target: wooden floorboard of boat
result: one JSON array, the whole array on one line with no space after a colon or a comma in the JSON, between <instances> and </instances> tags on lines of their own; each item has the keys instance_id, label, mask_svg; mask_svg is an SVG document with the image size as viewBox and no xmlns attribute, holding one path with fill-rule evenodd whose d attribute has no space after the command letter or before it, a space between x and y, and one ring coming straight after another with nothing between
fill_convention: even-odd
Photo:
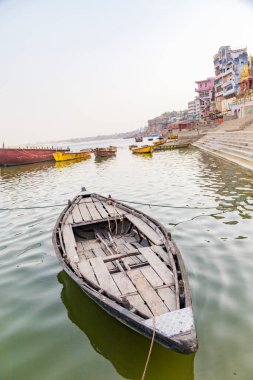
<instances>
[{"instance_id":1,"label":"wooden floorboard of boat","mask_svg":"<svg viewBox=\"0 0 253 380\"><path fill-rule=\"evenodd\" d=\"M67 257L71 263L72 262L77 263L79 260L76 248L76 243L71 225L69 224L65 224L62 228L62 235L65 247L65 252L66 250Z\"/></svg>"},{"instance_id":2,"label":"wooden floorboard of boat","mask_svg":"<svg viewBox=\"0 0 253 380\"><path fill-rule=\"evenodd\" d=\"M134 215L128 213L125 215L128 220L135 225L138 230L152 242L156 245L162 245L163 243L160 237L149 225L139 218Z\"/></svg>"},{"instance_id":3,"label":"wooden floorboard of boat","mask_svg":"<svg viewBox=\"0 0 253 380\"><path fill-rule=\"evenodd\" d=\"M91 197L92 201L93 201L96 208L100 214L102 219L106 218L108 217L108 213L107 212L104 208L101 202L95 198Z\"/></svg>"},{"instance_id":4,"label":"wooden floorboard of boat","mask_svg":"<svg viewBox=\"0 0 253 380\"><path fill-rule=\"evenodd\" d=\"M116 205L114 206L103 201L104 202L101 202L104 207L107 211L109 215L114 217L120 215L124 216L126 212L116 206Z\"/></svg>"},{"instance_id":5,"label":"wooden floorboard of boat","mask_svg":"<svg viewBox=\"0 0 253 380\"><path fill-rule=\"evenodd\" d=\"M99 284L101 288L105 290L116 297L120 297L121 294L108 269L100 256L95 258L89 260L89 261L91 265Z\"/></svg>"},{"instance_id":6,"label":"wooden floorboard of boat","mask_svg":"<svg viewBox=\"0 0 253 380\"><path fill-rule=\"evenodd\" d=\"M101 215L100 214L96 208L91 197L87 197L89 198L84 198L83 201L86 205L89 212L92 218L92 220L97 220L102 219Z\"/></svg>"},{"instance_id":7,"label":"wooden floorboard of boat","mask_svg":"<svg viewBox=\"0 0 253 380\"><path fill-rule=\"evenodd\" d=\"M176 301L176 296L174 291L168 287L163 288L157 289L157 291L159 295L169 309L171 311L176 310L177 306Z\"/></svg>"},{"instance_id":8,"label":"wooden floorboard of boat","mask_svg":"<svg viewBox=\"0 0 253 380\"><path fill-rule=\"evenodd\" d=\"M94 273L94 272L92 268L89 260L81 260L83 261L79 262L78 267L80 271L80 272L84 278L85 279L86 279L97 286L99 285Z\"/></svg>"},{"instance_id":9,"label":"wooden floorboard of boat","mask_svg":"<svg viewBox=\"0 0 253 380\"><path fill-rule=\"evenodd\" d=\"M154 315L160 315L167 312L169 310L168 309L164 303L150 284L146 279L139 269L134 269L126 272L130 279L137 289L139 294L143 299L146 303Z\"/></svg>"},{"instance_id":10,"label":"wooden floorboard of boat","mask_svg":"<svg viewBox=\"0 0 253 380\"><path fill-rule=\"evenodd\" d=\"M143 255L147 260L156 273L159 275L165 284L169 285L174 285L175 281L173 273L160 259L149 247L145 247L141 248L137 248Z\"/></svg>"},{"instance_id":11,"label":"wooden floorboard of boat","mask_svg":"<svg viewBox=\"0 0 253 380\"><path fill-rule=\"evenodd\" d=\"M81 200L78 205L80 212L82 216L82 218L84 222L88 222L92 220L92 218L87 208L87 206L83 200L81 198Z\"/></svg>"},{"instance_id":12,"label":"wooden floorboard of boat","mask_svg":"<svg viewBox=\"0 0 253 380\"><path fill-rule=\"evenodd\" d=\"M146 266L148 267L141 268L140 270L145 277L151 285L154 288L160 286L164 284L163 280L161 279L151 266Z\"/></svg>"},{"instance_id":13,"label":"wooden floorboard of boat","mask_svg":"<svg viewBox=\"0 0 253 380\"><path fill-rule=\"evenodd\" d=\"M150 248L163 259L163 260L167 265L171 265L170 260L168 255L161 246L154 245L153 244Z\"/></svg>"},{"instance_id":14,"label":"wooden floorboard of boat","mask_svg":"<svg viewBox=\"0 0 253 380\"><path fill-rule=\"evenodd\" d=\"M113 274L113 278L121 292L123 296L125 296L131 306L138 310L142 313L148 317L152 317L153 316L151 312L147 306L145 304L142 298L137 294L133 294L129 295L129 293L137 293L137 290L129 278L126 274L127 273L120 272L118 273Z\"/></svg>"},{"instance_id":15,"label":"wooden floorboard of boat","mask_svg":"<svg viewBox=\"0 0 253 380\"><path fill-rule=\"evenodd\" d=\"M76 203L73 208L71 214L72 212L72 215L74 223L80 223L84 220L83 219L78 206Z\"/></svg>"},{"instance_id":16,"label":"wooden floorboard of boat","mask_svg":"<svg viewBox=\"0 0 253 380\"><path fill-rule=\"evenodd\" d=\"M93 251L95 255L95 257L106 257L109 255L100 247L102 246L94 248L93 247ZM114 263L110 262L106 263L106 265L109 271L110 270L111 270L115 268L116 267Z\"/></svg>"}]
</instances>

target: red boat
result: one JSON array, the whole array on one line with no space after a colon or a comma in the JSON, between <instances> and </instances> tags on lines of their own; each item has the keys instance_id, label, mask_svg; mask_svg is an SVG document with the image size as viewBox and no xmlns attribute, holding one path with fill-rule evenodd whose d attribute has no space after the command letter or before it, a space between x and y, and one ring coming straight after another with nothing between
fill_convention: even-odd
<instances>
[{"instance_id":1,"label":"red boat","mask_svg":"<svg viewBox=\"0 0 253 380\"><path fill-rule=\"evenodd\" d=\"M0 166L11 166L27 164L35 163L54 160L53 153L60 151L67 151L70 149L64 149L48 148L36 147L34 148L0 148Z\"/></svg>"}]
</instances>

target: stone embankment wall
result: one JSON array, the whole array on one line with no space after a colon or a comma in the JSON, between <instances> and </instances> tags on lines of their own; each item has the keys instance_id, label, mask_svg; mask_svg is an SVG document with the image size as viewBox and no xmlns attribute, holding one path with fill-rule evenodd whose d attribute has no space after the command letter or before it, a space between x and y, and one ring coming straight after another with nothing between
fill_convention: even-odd
<instances>
[{"instance_id":1,"label":"stone embankment wall","mask_svg":"<svg viewBox=\"0 0 253 380\"><path fill-rule=\"evenodd\" d=\"M204 134L206 135L191 144L196 147L240 165L249 169L253 170L253 115L247 115L245 118L233 120L225 122L214 131Z\"/></svg>"}]
</instances>

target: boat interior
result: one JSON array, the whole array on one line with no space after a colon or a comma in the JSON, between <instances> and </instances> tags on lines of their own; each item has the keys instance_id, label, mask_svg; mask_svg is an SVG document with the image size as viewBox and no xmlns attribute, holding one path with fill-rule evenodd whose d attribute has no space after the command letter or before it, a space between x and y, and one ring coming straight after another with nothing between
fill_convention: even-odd
<instances>
[{"instance_id":1,"label":"boat interior","mask_svg":"<svg viewBox=\"0 0 253 380\"><path fill-rule=\"evenodd\" d=\"M64 259L77 275L96 290L143 318L147 319L185 307L185 302L183 284L179 266L172 241L167 242L159 228L148 218L129 208L109 202L104 198L94 194L87 197L80 196L70 205L61 222L61 227L59 231Z\"/></svg>"}]
</instances>

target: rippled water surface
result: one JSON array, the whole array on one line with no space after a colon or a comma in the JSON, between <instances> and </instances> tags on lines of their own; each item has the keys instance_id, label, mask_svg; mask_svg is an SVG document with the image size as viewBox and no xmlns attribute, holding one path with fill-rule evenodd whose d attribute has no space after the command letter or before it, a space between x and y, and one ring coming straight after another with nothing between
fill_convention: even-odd
<instances>
[{"instance_id":1,"label":"rippled water surface","mask_svg":"<svg viewBox=\"0 0 253 380\"><path fill-rule=\"evenodd\" d=\"M81 162L47 163L0 169L0 208L10 208L64 204L78 193L83 185L89 190L106 195L111 194L118 199L149 203L168 204L170 208L135 206L156 218L170 229L183 255L190 281L199 345L199 350L195 355L185 356L171 352L156 344L154 346L146 378L150 380L251 380L253 376L253 293L253 173L192 148L156 153L151 156L133 156L127 148L131 140L113 142L119 146L117 157L96 162L93 158ZM26 210L0 211L0 359L0 379L14 380L45 379L51 380L94 379L140 379L142 374L149 347L150 341L127 328L109 316L84 295L77 286L62 270L55 256L51 241L52 229L63 206Z\"/></svg>"}]
</instances>

